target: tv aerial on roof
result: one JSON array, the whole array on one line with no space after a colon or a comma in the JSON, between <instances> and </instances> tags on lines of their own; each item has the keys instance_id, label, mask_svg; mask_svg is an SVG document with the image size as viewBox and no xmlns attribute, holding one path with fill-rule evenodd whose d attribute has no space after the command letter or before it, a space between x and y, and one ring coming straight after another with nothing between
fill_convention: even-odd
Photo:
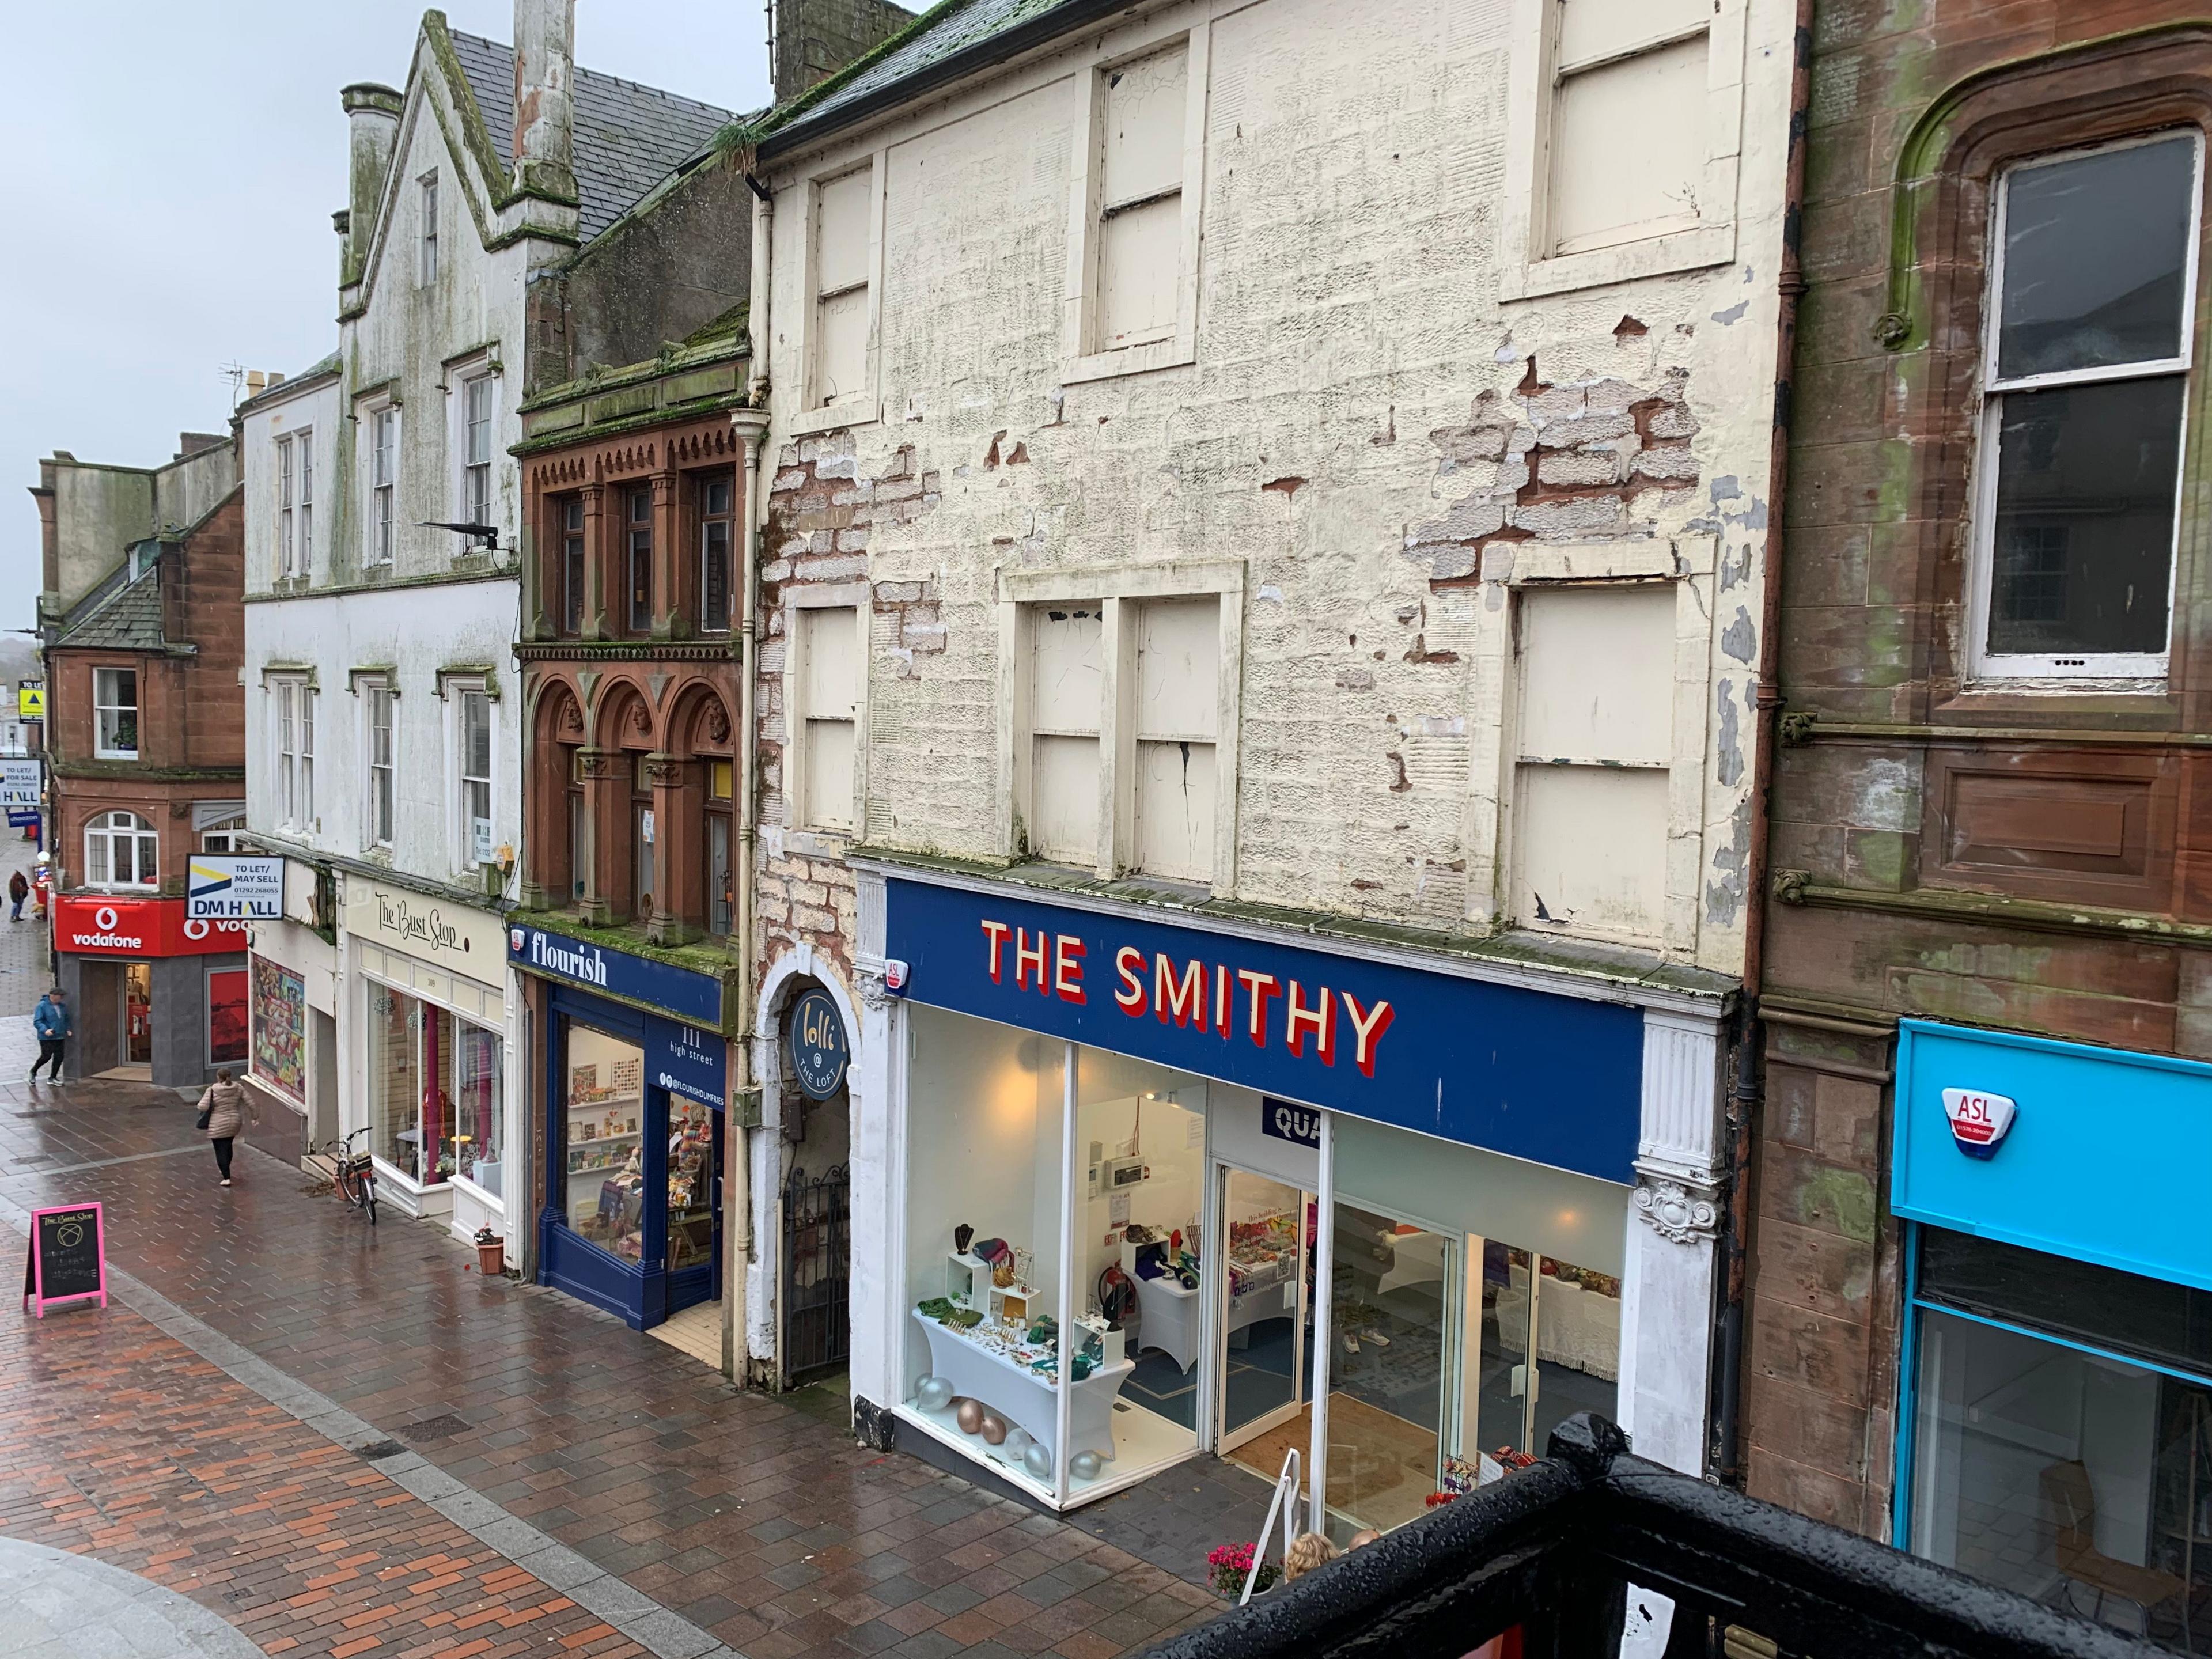
<instances>
[{"instance_id":1,"label":"tv aerial on roof","mask_svg":"<svg viewBox=\"0 0 2212 1659\"><path fill-rule=\"evenodd\" d=\"M485 550L496 551L500 527L491 525L452 521L418 521L419 526L446 529L462 534L472 540L480 542Z\"/></svg>"}]
</instances>

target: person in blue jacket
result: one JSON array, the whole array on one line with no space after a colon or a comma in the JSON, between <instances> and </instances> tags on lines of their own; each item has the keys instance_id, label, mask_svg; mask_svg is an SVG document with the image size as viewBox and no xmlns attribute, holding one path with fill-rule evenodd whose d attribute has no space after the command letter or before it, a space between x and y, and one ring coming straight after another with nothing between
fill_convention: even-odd
<instances>
[{"instance_id":1,"label":"person in blue jacket","mask_svg":"<svg viewBox=\"0 0 2212 1659\"><path fill-rule=\"evenodd\" d=\"M40 1042L40 1054L30 1071L30 1080L35 1081L42 1066L51 1066L50 1081L62 1082L66 1041L74 1030L64 992L58 987L51 989L40 999L33 1013L33 1030Z\"/></svg>"}]
</instances>

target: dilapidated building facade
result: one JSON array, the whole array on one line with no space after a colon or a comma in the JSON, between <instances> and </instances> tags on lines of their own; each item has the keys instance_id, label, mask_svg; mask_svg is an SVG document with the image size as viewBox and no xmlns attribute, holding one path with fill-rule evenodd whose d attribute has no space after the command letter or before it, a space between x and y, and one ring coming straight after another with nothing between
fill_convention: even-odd
<instances>
[{"instance_id":1,"label":"dilapidated building facade","mask_svg":"<svg viewBox=\"0 0 2212 1659\"><path fill-rule=\"evenodd\" d=\"M864 1431L972 1461L1049 1503L1081 1503L1207 1449L1275 1468L1293 1444L1337 1522L1390 1525L1581 1405L1618 1416L1649 1456L1705 1473L1719 1388L1724 1084L1746 945L1796 15L1765 0L1689 4L1023 5L982 0L935 12L763 125L751 319L772 454L753 580L763 973L755 1020L767 1112L805 1152L825 1053L849 1051L853 1390ZM1081 1353L981 1341L944 1311L1091 1320ZM975 1398L1022 1437L979 1440L946 1402ZM1289 1356L1310 1328L1330 1362L1312 1386Z\"/></svg>"},{"instance_id":2,"label":"dilapidated building facade","mask_svg":"<svg viewBox=\"0 0 2212 1659\"><path fill-rule=\"evenodd\" d=\"M2212 1042L2202 812L2207 575L2200 453L2203 205L2212 36L2190 8L2158 4L2002 7L1949 0L1909 16L1857 4L1821 7L1814 60L1804 248L1780 644L1783 745L1778 751L1765 968L1765 1091L1753 1178L1743 1436L1750 1491L2124 1628L2182 1644L2207 1586L2206 1505L2212 1491L2212 1255L2203 1203L2212 1158Z\"/></svg>"}]
</instances>

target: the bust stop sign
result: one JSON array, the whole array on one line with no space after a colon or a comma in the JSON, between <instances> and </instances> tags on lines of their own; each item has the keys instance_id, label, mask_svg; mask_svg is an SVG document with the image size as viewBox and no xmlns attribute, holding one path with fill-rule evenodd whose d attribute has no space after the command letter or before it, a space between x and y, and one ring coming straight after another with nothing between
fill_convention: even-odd
<instances>
[{"instance_id":1,"label":"the bust stop sign","mask_svg":"<svg viewBox=\"0 0 2212 1659\"><path fill-rule=\"evenodd\" d=\"M826 1099L834 1095L844 1081L849 1059L849 1046L837 1005L826 991L817 988L806 990L792 1006L787 1023L787 1044L795 1079L805 1096L816 1100Z\"/></svg>"}]
</instances>

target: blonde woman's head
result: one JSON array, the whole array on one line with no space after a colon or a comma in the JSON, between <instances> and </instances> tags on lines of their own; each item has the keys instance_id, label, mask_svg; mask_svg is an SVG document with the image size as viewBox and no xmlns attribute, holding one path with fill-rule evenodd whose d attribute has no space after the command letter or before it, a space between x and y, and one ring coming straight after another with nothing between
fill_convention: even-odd
<instances>
[{"instance_id":1,"label":"blonde woman's head","mask_svg":"<svg viewBox=\"0 0 2212 1659\"><path fill-rule=\"evenodd\" d=\"M1285 1552L1284 1576L1286 1581L1293 1580L1336 1559L1339 1553L1337 1547L1325 1536L1318 1533L1307 1532L1294 1538Z\"/></svg>"}]
</instances>

